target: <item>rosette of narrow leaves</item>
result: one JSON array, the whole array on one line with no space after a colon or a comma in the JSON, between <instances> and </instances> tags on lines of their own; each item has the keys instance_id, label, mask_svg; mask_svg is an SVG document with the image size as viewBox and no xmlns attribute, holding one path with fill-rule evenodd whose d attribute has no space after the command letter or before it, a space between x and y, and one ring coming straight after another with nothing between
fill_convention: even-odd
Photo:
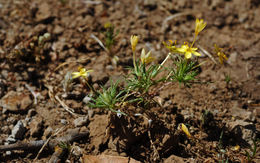
<instances>
[{"instance_id":1,"label":"rosette of narrow leaves","mask_svg":"<svg viewBox=\"0 0 260 163\"><path fill-rule=\"evenodd\" d=\"M175 67L171 68L171 70L168 77L171 81L175 81L179 82L179 84L183 83L186 86L190 86L191 82L197 79L195 78L198 74L198 70L199 64L198 65L195 61L184 59L186 58L178 57L175 59L173 59L173 64L174 62Z\"/></svg>"},{"instance_id":2,"label":"rosette of narrow leaves","mask_svg":"<svg viewBox=\"0 0 260 163\"><path fill-rule=\"evenodd\" d=\"M111 111L116 113L120 113L124 115L128 115L122 112L117 111L118 104L121 102L124 96L123 97L124 90L118 91L118 82L114 83L111 82L111 86L109 88L105 88L103 87L101 92L99 91L98 90L96 98L92 98L92 101L94 102L90 102L89 106L93 107L94 108L102 108L107 109Z\"/></svg>"},{"instance_id":3,"label":"rosette of narrow leaves","mask_svg":"<svg viewBox=\"0 0 260 163\"><path fill-rule=\"evenodd\" d=\"M130 68L131 72L129 77L127 78L128 90L137 91L141 94L147 93L148 92L150 87L156 84L165 80L165 78L157 79L157 80L155 79L158 74L160 71L160 65L154 65L146 66L145 62L143 63L139 61L136 61L136 68Z\"/></svg>"}]
</instances>

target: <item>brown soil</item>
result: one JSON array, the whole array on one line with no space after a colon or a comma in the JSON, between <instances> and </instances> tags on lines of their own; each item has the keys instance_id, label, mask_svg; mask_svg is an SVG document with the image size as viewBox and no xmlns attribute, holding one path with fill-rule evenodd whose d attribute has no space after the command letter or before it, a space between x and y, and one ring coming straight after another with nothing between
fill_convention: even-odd
<instances>
[{"instance_id":1,"label":"brown soil","mask_svg":"<svg viewBox=\"0 0 260 163\"><path fill-rule=\"evenodd\" d=\"M76 128L74 121L79 116L89 117L85 124L77 126L84 130L89 130L89 136L84 139L71 144L73 150L67 159L73 162L79 161L83 154L94 155L104 154L118 156L126 156L142 162L178 162L182 161L191 162L217 162L227 158L231 162L241 162L248 159L244 155L252 145L252 139L259 139L260 114L260 1L256 0L184 0L180 1L130 0L119 1L109 0L92 1L82 0L48 0L44 1L8 0L0 0L0 99L13 106L8 109L0 106L0 145L3 145L14 127L19 120L28 121L22 141L46 139L55 129L65 128L59 135L63 135L68 129ZM161 89L156 95L157 99L161 100L162 106L156 105L147 110L131 106L127 112L132 114L141 113L153 121L150 128L145 117L123 116L119 118L114 114L101 109L91 109L84 103L83 98L91 92L77 80L73 83L73 87L67 97L63 96L63 79L68 71L77 71L78 65L95 71L90 74L90 83L99 90L100 85L110 85L109 78L114 80L121 79L127 72L126 67L131 66L132 60L131 46L129 39L132 34L140 35L141 39L137 47L139 53L143 47L151 50L156 57L158 63L162 62L169 51L161 43L167 40L177 40L180 44L185 41L191 42L193 38L195 17L204 19L207 23L206 29L202 32L196 45L213 54L213 46L215 42L226 51L230 60L224 65L216 64L206 55L199 58L199 62L207 61L200 67L201 71L198 78L205 84L193 84L191 88L185 88L177 84L169 83L157 87ZM106 22L111 22L119 32L113 51L120 59L117 67L111 65L108 55L90 35L94 35L104 41L103 26ZM11 155L0 153L0 162L32 162L39 151L19 151L12 151ZM31 46L32 42L36 47L38 43L36 38L48 32L52 36L40 50ZM194 138L189 138L177 128L182 123L186 124ZM46 162L50 159L52 152L44 151L36 161L41 162ZM76 115L70 114L58 101L55 96L75 111ZM33 104L34 100L28 86L40 94L37 104ZM208 111L213 114L208 114L206 122L202 124L202 117ZM231 78L230 84L225 82L225 77L228 73ZM260 162L258 152L252 162ZM237 150L233 150L236 145L241 147ZM171 15L177 16L168 20ZM169 61L165 66L171 66ZM234 129L239 128L241 132Z\"/></svg>"}]
</instances>

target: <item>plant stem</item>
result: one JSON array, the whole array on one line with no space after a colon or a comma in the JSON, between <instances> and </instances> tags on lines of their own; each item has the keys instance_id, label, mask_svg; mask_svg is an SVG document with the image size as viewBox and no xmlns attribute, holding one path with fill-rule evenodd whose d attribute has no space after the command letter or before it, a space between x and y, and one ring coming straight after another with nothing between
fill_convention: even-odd
<instances>
[{"instance_id":1,"label":"plant stem","mask_svg":"<svg viewBox=\"0 0 260 163\"><path fill-rule=\"evenodd\" d=\"M136 73L137 71L136 64L135 55L135 51L133 51L133 63L135 71Z\"/></svg>"},{"instance_id":2,"label":"plant stem","mask_svg":"<svg viewBox=\"0 0 260 163\"><path fill-rule=\"evenodd\" d=\"M167 57L166 57L162 63L160 65L157 70L159 70L165 63L168 59L170 57L171 53L168 53Z\"/></svg>"},{"instance_id":3,"label":"plant stem","mask_svg":"<svg viewBox=\"0 0 260 163\"><path fill-rule=\"evenodd\" d=\"M85 78L85 82L91 91L96 95L98 94L97 91L94 90L93 86L89 84L87 80Z\"/></svg>"},{"instance_id":4,"label":"plant stem","mask_svg":"<svg viewBox=\"0 0 260 163\"><path fill-rule=\"evenodd\" d=\"M197 35L195 34L193 41L190 48L192 48L196 40Z\"/></svg>"}]
</instances>

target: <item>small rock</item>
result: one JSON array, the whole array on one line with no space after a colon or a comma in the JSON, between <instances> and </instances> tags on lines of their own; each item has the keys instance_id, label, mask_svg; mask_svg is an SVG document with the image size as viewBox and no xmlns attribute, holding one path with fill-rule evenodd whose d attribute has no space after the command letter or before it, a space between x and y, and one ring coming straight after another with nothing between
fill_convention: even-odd
<instances>
[{"instance_id":1,"label":"small rock","mask_svg":"<svg viewBox=\"0 0 260 163\"><path fill-rule=\"evenodd\" d=\"M256 137L256 128L254 124L249 122L246 122L242 120L237 120L233 122L227 122L227 126L230 127L231 131L237 136L234 138L238 139L242 139L246 141L246 142L251 144L252 142Z\"/></svg>"},{"instance_id":2,"label":"small rock","mask_svg":"<svg viewBox=\"0 0 260 163\"><path fill-rule=\"evenodd\" d=\"M74 156L81 157L81 156L83 152L83 150L78 146L74 146L76 147L73 147L72 153Z\"/></svg>"},{"instance_id":3,"label":"small rock","mask_svg":"<svg viewBox=\"0 0 260 163\"><path fill-rule=\"evenodd\" d=\"M8 143L15 143L17 140L10 135L6 140Z\"/></svg>"},{"instance_id":4,"label":"small rock","mask_svg":"<svg viewBox=\"0 0 260 163\"><path fill-rule=\"evenodd\" d=\"M246 11L245 13L239 14L239 21L240 23L244 23L247 19L248 17L248 13Z\"/></svg>"},{"instance_id":5,"label":"small rock","mask_svg":"<svg viewBox=\"0 0 260 163\"><path fill-rule=\"evenodd\" d=\"M68 124L67 123L67 120L65 119L61 119L60 122L64 125Z\"/></svg>"},{"instance_id":6,"label":"small rock","mask_svg":"<svg viewBox=\"0 0 260 163\"><path fill-rule=\"evenodd\" d=\"M173 155L172 155L169 157L165 160L164 159L164 163L184 163L184 162L183 158Z\"/></svg>"},{"instance_id":7,"label":"small rock","mask_svg":"<svg viewBox=\"0 0 260 163\"><path fill-rule=\"evenodd\" d=\"M16 142L16 139L22 140L24 136L24 134L26 130L26 129L23 124L21 120L17 122L17 123L13 128L11 134L8 138L8 139Z\"/></svg>"},{"instance_id":8,"label":"small rock","mask_svg":"<svg viewBox=\"0 0 260 163\"><path fill-rule=\"evenodd\" d=\"M48 3L40 3L39 8L36 14L36 17L37 21L42 21L48 19L50 16L51 18L51 8Z\"/></svg>"},{"instance_id":9,"label":"small rock","mask_svg":"<svg viewBox=\"0 0 260 163\"><path fill-rule=\"evenodd\" d=\"M48 128L47 126L47 130L46 128L43 135L43 137L46 139L51 136L52 132L53 134L53 130L50 126Z\"/></svg>"},{"instance_id":10,"label":"small rock","mask_svg":"<svg viewBox=\"0 0 260 163\"><path fill-rule=\"evenodd\" d=\"M258 108L255 108L254 112L256 117L260 118L260 107L256 107Z\"/></svg>"},{"instance_id":11,"label":"small rock","mask_svg":"<svg viewBox=\"0 0 260 163\"><path fill-rule=\"evenodd\" d=\"M233 65L231 64L236 64L237 56L237 52L232 52L234 53L231 53L229 57L227 62L229 63L227 64Z\"/></svg>"},{"instance_id":12,"label":"small rock","mask_svg":"<svg viewBox=\"0 0 260 163\"><path fill-rule=\"evenodd\" d=\"M238 103L235 103L231 109L231 113L233 117L234 116L244 119L243 120L249 121L253 121L255 120L255 116L254 116L253 112L245 110L246 109L239 108Z\"/></svg>"},{"instance_id":13,"label":"small rock","mask_svg":"<svg viewBox=\"0 0 260 163\"><path fill-rule=\"evenodd\" d=\"M107 65L106 68L106 70L111 71L115 70L113 69L115 68L111 65Z\"/></svg>"},{"instance_id":14,"label":"small rock","mask_svg":"<svg viewBox=\"0 0 260 163\"><path fill-rule=\"evenodd\" d=\"M182 110L181 113L186 121L186 119L190 119L193 118L194 114L188 110Z\"/></svg>"},{"instance_id":15,"label":"small rock","mask_svg":"<svg viewBox=\"0 0 260 163\"><path fill-rule=\"evenodd\" d=\"M30 135L33 137L38 137L40 134L43 124L43 119L40 117L35 117L37 118L33 119L29 125L30 131Z\"/></svg>"},{"instance_id":16,"label":"small rock","mask_svg":"<svg viewBox=\"0 0 260 163\"><path fill-rule=\"evenodd\" d=\"M8 134L8 136L11 132L10 128L7 126L3 126L1 129L2 133Z\"/></svg>"},{"instance_id":17,"label":"small rock","mask_svg":"<svg viewBox=\"0 0 260 163\"><path fill-rule=\"evenodd\" d=\"M10 116L12 117L9 117L6 121L7 123L15 125L15 123L16 125L18 120L14 117Z\"/></svg>"},{"instance_id":18,"label":"small rock","mask_svg":"<svg viewBox=\"0 0 260 163\"><path fill-rule=\"evenodd\" d=\"M64 30L64 28L60 27L62 26L56 25L53 31L54 34L61 34Z\"/></svg>"},{"instance_id":19,"label":"small rock","mask_svg":"<svg viewBox=\"0 0 260 163\"><path fill-rule=\"evenodd\" d=\"M6 151L5 155L6 154L7 155L11 155L12 154L11 151Z\"/></svg>"},{"instance_id":20,"label":"small rock","mask_svg":"<svg viewBox=\"0 0 260 163\"><path fill-rule=\"evenodd\" d=\"M75 127L79 127L84 125L88 123L88 116L83 116L85 117L80 117L74 120L73 122Z\"/></svg>"},{"instance_id":21,"label":"small rock","mask_svg":"<svg viewBox=\"0 0 260 163\"><path fill-rule=\"evenodd\" d=\"M222 17L217 17L214 22L214 25L218 27L222 27L225 23L225 19Z\"/></svg>"},{"instance_id":22,"label":"small rock","mask_svg":"<svg viewBox=\"0 0 260 163\"><path fill-rule=\"evenodd\" d=\"M10 111L18 112L19 111L25 111L29 109L29 107L32 103L32 101L29 94L22 93L22 94L17 93L13 91L9 91L0 101L0 107L2 107Z\"/></svg>"},{"instance_id":23,"label":"small rock","mask_svg":"<svg viewBox=\"0 0 260 163\"><path fill-rule=\"evenodd\" d=\"M88 112L88 117L91 118L94 116L94 112L92 108L91 110L89 107Z\"/></svg>"}]
</instances>

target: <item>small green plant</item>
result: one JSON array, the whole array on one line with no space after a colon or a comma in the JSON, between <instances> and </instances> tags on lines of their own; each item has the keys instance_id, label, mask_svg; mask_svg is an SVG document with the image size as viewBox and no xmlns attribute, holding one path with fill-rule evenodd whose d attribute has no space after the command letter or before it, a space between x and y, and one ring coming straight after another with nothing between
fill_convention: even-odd
<instances>
[{"instance_id":1,"label":"small green plant","mask_svg":"<svg viewBox=\"0 0 260 163\"><path fill-rule=\"evenodd\" d=\"M160 66L155 64L153 65L147 66L147 63L149 63L149 62L145 62L141 60L142 61L134 61L135 63L135 67L134 68L130 68L131 72L130 75L131 75L127 80L128 85L128 89L135 90L136 90L142 94L147 93L150 87L164 80L163 78L158 80L153 79L158 75L159 71L160 73L159 67ZM143 51L145 54L144 50Z\"/></svg>"},{"instance_id":2,"label":"small green plant","mask_svg":"<svg viewBox=\"0 0 260 163\"><path fill-rule=\"evenodd\" d=\"M108 88L102 88L102 91L98 91L97 93L97 97L92 98L92 102L88 105L94 108L104 108L113 112L118 113L125 115L128 115L124 113L117 110L119 107L120 101L121 103L124 97L123 94L125 92L124 90L120 91L118 91L118 82L114 83L111 80L111 86Z\"/></svg>"},{"instance_id":3,"label":"small green plant","mask_svg":"<svg viewBox=\"0 0 260 163\"><path fill-rule=\"evenodd\" d=\"M259 146L260 139L256 139L258 140L253 140L253 148L251 145L250 150L251 151L245 151L246 157L247 155L247 160L249 163L252 162L252 161L255 157L257 153L259 150L258 148Z\"/></svg>"},{"instance_id":4,"label":"small green plant","mask_svg":"<svg viewBox=\"0 0 260 163\"><path fill-rule=\"evenodd\" d=\"M154 101L154 96L158 91L157 87L160 83L167 82L177 82L189 87L196 80L199 73L199 69L200 65L196 56L202 56L194 45L199 34L206 26L206 24L203 19L196 19L194 37L192 43L185 42L181 46L177 46L175 41L169 40L169 44L163 43L170 51L161 64L154 62L155 60L150 51L146 53L144 48L142 49L140 58L136 58L137 54L136 47L140 38L133 34L130 39L132 51L133 62L133 66L129 67L129 74L126 75L124 87L118 87L119 82L111 83L111 87L107 88L102 87L102 91L95 91L92 86L87 83L88 85L95 94L92 98L91 107L104 108L116 113L120 113L119 108L125 103L133 105L134 102L143 103L142 107L147 108L148 104ZM112 47L115 42L115 38L119 32L115 32L114 25L107 23L104 26L105 46L98 41L101 46L109 52L109 56L113 63L113 59L118 62L118 57L112 54ZM88 71L84 69L79 69L79 72L73 72L72 75L73 75L72 79L77 78L81 76L86 78ZM165 63L170 57L173 63L171 67L165 67ZM221 52L219 47L218 52L219 52L218 56L224 57L223 53ZM162 75L162 71L167 72ZM206 117L203 118L206 121ZM203 125L206 122L202 122Z\"/></svg>"},{"instance_id":5,"label":"small green plant","mask_svg":"<svg viewBox=\"0 0 260 163\"><path fill-rule=\"evenodd\" d=\"M225 74L225 79L224 79L227 85L231 82L231 78L229 74Z\"/></svg>"},{"instance_id":6,"label":"small green plant","mask_svg":"<svg viewBox=\"0 0 260 163\"><path fill-rule=\"evenodd\" d=\"M115 28L113 24L109 22L108 22L106 23L105 23L104 27L105 31L103 32L105 39L105 44L106 50L110 58L112 63L115 65L117 65L117 63L119 60L118 56L114 55L112 49L112 48L116 41L115 40L115 39L119 32L119 30L115 31Z\"/></svg>"},{"instance_id":7,"label":"small green plant","mask_svg":"<svg viewBox=\"0 0 260 163\"><path fill-rule=\"evenodd\" d=\"M71 147L70 144L69 144L65 142L60 142L58 145L60 148L65 149L69 151L70 151Z\"/></svg>"},{"instance_id":8,"label":"small green plant","mask_svg":"<svg viewBox=\"0 0 260 163\"><path fill-rule=\"evenodd\" d=\"M171 40L169 40L169 44L168 44L164 42L165 47L169 49L171 53L170 54L171 57L173 62L174 67L170 68L170 72L166 79L168 79L173 82L179 82L179 84L183 83L184 85L189 87L192 82L192 81L196 80L195 78L198 74L198 69L197 69L200 65L201 64L197 64L197 61L193 61L192 58L192 54L196 56L201 56L201 55L198 51L197 53L198 48L194 47L195 42L198 35L206 26L206 23L202 20L204 19L196 19L195 32L194 38L193 41L189 46L189 42L184 42L184 43L180 48L176 47L176 40L175 43ZM174 53L182 55L184 55L184 57L178 56L172 56Z\"/></svg>"},{"instance_id":9,"label":"small green plant","mask_svg":"<svg viewBox=\"0 0 260 163\"><path fill-rule=\"evenodd\" d=\"M105 46L110 52L112 47L115 43L115 37L118 35L119 31L118 29L115 33L115 29L114 25L109 22L107 22L104 26L105 30L104 34L105 38Z\"/></svg>"},{"instance_id":10,"label":"small green plant","mask_svg":"<svg viewBox=\"0 0 260 163\"><path fill-rule=\"evenodd\" d=\"M171 68L171 70L168 79L169 77L170 81L175 81L179 82L179 84L183 83L186 86L190 86L191 82L197 79L195 78L198 74L198 70L196 69L200 66L194 61L185 59L186 58L177 57L177 59L172 59L175 66L176 67Z\"/></svg>"},{"instance_id":11,"label":"small green plant","mask_svg":"<svg viewBox=\"0 0 260 163\"><path fill-rule=\"evenodd\" d=\"M135 94L135 99L131 100L134 101L144 102L146 99L145 105L149 103L152 99L152 96L149 95L150 88L155 85L156 85L161 82L165 81L165 77L159 78L158 80L157 76L161 71L162 64L149 64L155 60L150 51L146 54L145 49L142 49L140 59L136 59L136 46L138 42L138 36L132 36L131 39L132 48L133 56L133 67L130 67L130 73L127 77L126 79L127 85L127 91L132 93Z\"/></svg>"},{"instance_id":12,"label":"small green plant","mask_svg":"<svg viewBox=\"0 0 260 163\"><path fill-rule=\"evenodd\" d=\"M219 149L218 158L221 159L217 162L222 163L228 163L229 162L227 157L226 159L226 150L224 149L223 142L223 136L224 132L222 129L220 136L218 144L218 151Z\"/></svg>"}]
</instances>

